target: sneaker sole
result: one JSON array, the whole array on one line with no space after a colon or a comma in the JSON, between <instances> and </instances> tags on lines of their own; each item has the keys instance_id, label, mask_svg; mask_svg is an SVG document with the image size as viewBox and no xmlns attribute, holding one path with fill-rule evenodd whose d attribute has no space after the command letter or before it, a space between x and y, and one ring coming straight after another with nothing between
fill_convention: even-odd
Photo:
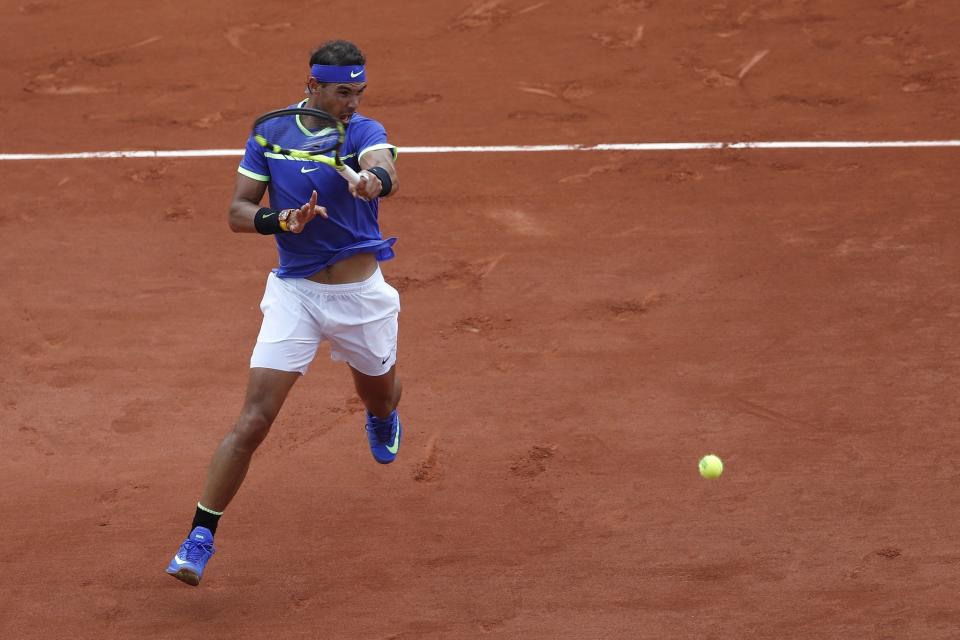
<instances>
[{"instance_id":1,"label":"sneaker sole","mask_svg":"<svg viewBox=\"0 0 960 640\"><path fill-rule=\"evenodd\" d=\"M181 569L174 573L167 573L172 576L172 577L192 586L198 586L200 582L200 577L194 572L187 569Z\"/></svg>"}]
</instances>

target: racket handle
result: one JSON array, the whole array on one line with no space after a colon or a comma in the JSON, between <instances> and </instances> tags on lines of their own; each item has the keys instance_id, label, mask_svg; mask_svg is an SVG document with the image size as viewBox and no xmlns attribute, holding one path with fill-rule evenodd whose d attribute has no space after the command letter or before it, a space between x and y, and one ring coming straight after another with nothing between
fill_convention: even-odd
<instances>
[{"instance_id":1,"label":"racket handle","mask_svg":"<svg viewBox=\"0 0 960 640\"><path fill-rule=\"evenodd\" d=\"M350 166L344 164L340 170L340 173L343 178L352 184L355 185L359 184L361 180L357 172L353 170Z\"/></svg>"}]
</instances>

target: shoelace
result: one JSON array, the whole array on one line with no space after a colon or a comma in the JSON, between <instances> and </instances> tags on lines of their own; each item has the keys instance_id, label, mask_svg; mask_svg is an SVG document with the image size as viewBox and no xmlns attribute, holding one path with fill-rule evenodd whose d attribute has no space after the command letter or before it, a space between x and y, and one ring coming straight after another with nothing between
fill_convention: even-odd
<instances>
[{"instance_id":1,"label":"shoelace","mask_svg":"<svg viewBox=\"0 0 960 640\"><path fill-rule=\"evenodd\" d=\"M184 544L185 559L191 562L196 563L205 562L214 553L213 544L209 542L203 543L191 540L186 540Z\"/></svg>"},{"instance_id":2,"label":"shoelace","mask_svg":"<svg viewBox=\"0 0 960 640\"><path fill-rule=\"evenodd\" d=\"M385 444L391 442L393 429L394 424L392 420L382 421L373 416L368 416L368 421L366 426L367 430L373 432L379 442Z\"/></svg>"}]
</instances>

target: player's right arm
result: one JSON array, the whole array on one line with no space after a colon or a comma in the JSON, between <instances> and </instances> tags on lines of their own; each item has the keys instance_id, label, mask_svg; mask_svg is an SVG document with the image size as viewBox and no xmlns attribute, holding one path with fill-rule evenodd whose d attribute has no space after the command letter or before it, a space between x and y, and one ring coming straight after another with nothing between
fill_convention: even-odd
<instances>
[{"instance_id":1,"label":"player's right arm","mask_svg":"<svg viewBox=\"0 0 960 640\"><path fill-rule=\"evenodd\" d=\"M258 232L254 221L256 216L262 207L260 203L267 188L268 183L250 178L242 174L238 173L234 192L229 209L228 224L233 232L249 233ZM317 205L317 192L313 191L310 201L304 204L298 209L291 209L286 217L286 223L290 232L299 233L308 222L317 216L328 218L325 207ZM267 215L279 215L280 211L272 214L268 212Z\"/></svg>"},{"instance_id":2,"label":"player's right arm","mask_svg":"<svg viewBox=\"0 0 960 640\"><path fill-rule=\"evenodd\" d=\"M261 207L260 203L266 191L268 183L263 181L255 180L238 172L234 191L229 208L228 225L233 232L245 232L249 233L256 232L254 224L254 218L257 212Z\"/></svg>"}]
</instances>

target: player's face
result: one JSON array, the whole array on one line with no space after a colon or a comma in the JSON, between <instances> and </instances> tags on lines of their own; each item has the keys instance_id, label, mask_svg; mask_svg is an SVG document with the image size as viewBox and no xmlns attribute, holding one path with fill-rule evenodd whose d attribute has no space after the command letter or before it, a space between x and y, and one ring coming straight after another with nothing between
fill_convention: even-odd
<instances>
[{"instance_id":1,"label":"player's face","mask_svg":"<svg viewBox=\"0 0 960 640\"><path fill-rule=\"evenodd\" d=\"M325 111L346 124L357 110L362 96L366 88L366 83L329 83L325 84L315 83L313 87L313 95L316 100L316 106Z\"/></svg>"}]
</instances>

